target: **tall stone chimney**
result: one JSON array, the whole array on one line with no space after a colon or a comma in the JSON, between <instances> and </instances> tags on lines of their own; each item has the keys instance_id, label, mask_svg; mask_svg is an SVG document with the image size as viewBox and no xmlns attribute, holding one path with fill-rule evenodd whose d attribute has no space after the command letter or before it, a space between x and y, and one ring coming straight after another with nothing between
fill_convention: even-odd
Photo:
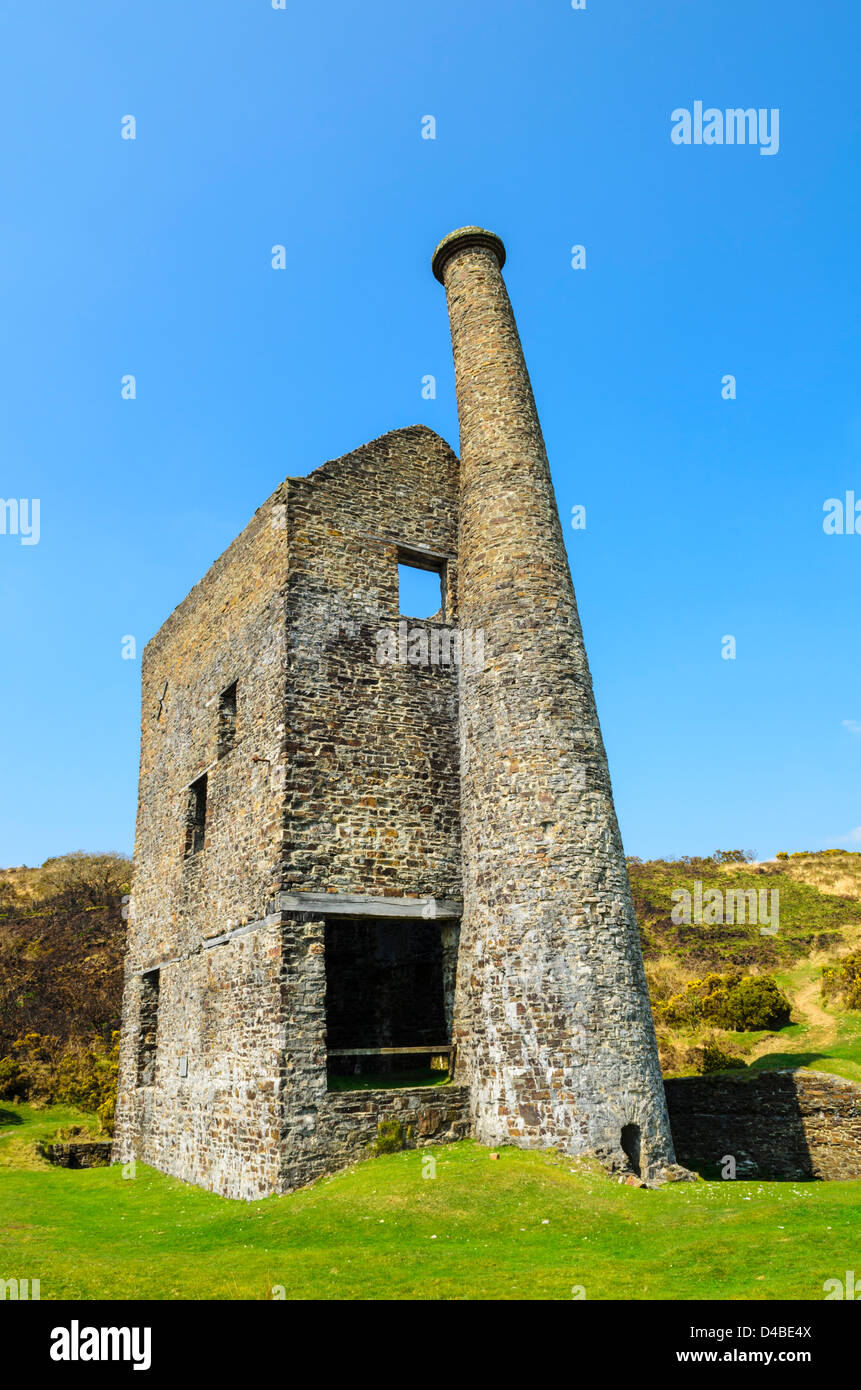
<instances>
[{"instance_id":1,"label":"tall stone chimney","mask_svg":"<svg viewBox=\"0 0 861 1390\"><path fill-rule=\"evenodd\" d=\"M472 226L446 236L433 255L433 272L446 289L454 356L461 450L459 565L459 624L484 636L484 664L463 662L459 673L464 902L455 1011L459 1079L469 1082L477 1137L483 1142L597 1153L656 1177L674 1156L635 914L579 618L543 438L513 313L501 272L506 253L499 237Z\"/></svg>"}]
</instances>

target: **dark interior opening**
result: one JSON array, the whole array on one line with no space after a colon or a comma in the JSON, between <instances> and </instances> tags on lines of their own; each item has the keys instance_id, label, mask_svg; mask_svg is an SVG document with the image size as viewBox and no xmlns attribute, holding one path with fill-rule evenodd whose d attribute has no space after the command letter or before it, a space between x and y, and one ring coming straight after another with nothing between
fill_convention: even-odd
<instances>
[{"instance_id":1,"label":"dark interior opening","mask_svg":"<svg viewBox=\"0 0 861 1390\"><path fill-rule=\"evenodd\" d=\"M160 970L151 970L142 975L137 1053L137 1085L142 1086L153 1085L155 1080L160 979Z\"/></svg>"},{"instance_id":2,"label":"dark interior opening","mask_svg":"<svg viewBox=\"0 0 861 1390\"><path fill-rule=\"evenodd\" d=\"M342 1090L350 1077L360 1086L377 1076L380 1085L415 1084L434 1079L444 1081L449 1058L438 1049L447 1048L450 1041L450 1009L451 947L445 949L439 923L410 920L405 922L339 918L326 922L325 937L327 1043L329 1083ZM393 1048L425 1048L418 1052L374 1052Z\"/></svg>"},{"instance_id":3,"label":"dark interior opening","mask_svg":"<svg viewBox=\"0 0 861 1390\"><path fill-rule=\"evenodd\" d=\"M236 737L237 701L237 682L234 682L220 694L218 709L218 747L217 754L219 759L234 748Z\"/></svg>"},{"instance_id":4,"label":"dark interior opening","mask_svg":"<svg viewBox=\"0 0 861 1390\"><path fill-rule=\"evenodd\" d=\"M629 1124L623 1127L621 1134L621 1146L628 1159L635 1174L640 1177L641 1145L641 1135L640 1126L635 1124Z\"/></svg>"},{"instance_id":5,"label":"dark interior opening","mask_svg":"<svg viewBox=\"0 0 861 1390\"><path fill-rule=\"evenodd\" d=\"M186 832L186 856L193 855L204 849L207 795L207 776L205 774L189 786L189 796Z\"/></svg>"}]
</instances>

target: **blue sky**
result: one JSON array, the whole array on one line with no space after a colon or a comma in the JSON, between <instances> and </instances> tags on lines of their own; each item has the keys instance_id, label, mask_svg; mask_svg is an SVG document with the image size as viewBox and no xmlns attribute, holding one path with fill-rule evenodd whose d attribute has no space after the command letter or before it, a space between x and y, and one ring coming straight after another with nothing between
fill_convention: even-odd
<instances>
[{"instance_id":1,"label":"blue sky","mask_svg":"<svg viewBox=\"0 0 861 1390\"><path fill-rule=\"evenodd\" d=\"M861 646L856 615L861 535L825 535L822 503L861 487L861 354L859 350L859 6L849 0L591 1L579 12L566 0L452 0L271 6L271 0L151 0L145 5L38 5L2 4L0 56L0 310L5 328L0 379L0 495L41 500L39 544L0 534L0 651L4 714L0 727L0 864L32 863L74 849L132 849L138 752L140 660L121 659L122 637L134 634L139 649L285 475L299 475L389 429L422 421L458 446L445 299L428 266L435 242L453 227L478 222L499 232L508 247L506 275L538 401L563 521L582 503L587 529L566 532L626 849L643 857L745 847L760 853L861 843ZM699 99L707 106L780 109L780 149L673 144L670 113ZM287 270L271 269L272 245L286 246ZM136 375L137 399L121 399L121 377ZM437 399L421 399L421 378L437 376ZM572 245L586 246L586 269L571 269ZM721 399L724 375L737 377L737 399ZM121 119L135 115L136 140L121 139ZM436 117L436 140L420 138L424 115ZM721 659L722 637L732 634L737 658Z\"/></svg>"}]
</instances>

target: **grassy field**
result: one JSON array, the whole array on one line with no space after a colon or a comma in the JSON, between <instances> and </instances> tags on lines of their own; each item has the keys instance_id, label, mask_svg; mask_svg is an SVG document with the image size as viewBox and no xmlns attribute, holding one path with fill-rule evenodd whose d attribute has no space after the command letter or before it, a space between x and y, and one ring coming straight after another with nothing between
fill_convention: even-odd
<instances>
[{"instance_id":1,"label":"grassy field","mask_svg":"<svg viewBox=\"0 0 861 1390\"><path fill-rule=\"evenodd\" d=\"M0 1278L40 1279L42 1299L271 1299L276 1288L288 1299L386 1300L570 1299L580 1287L589 1300L823 1299L823 1282L861 1268L860 1183L698 1181L646 1191L617 1184L592 1165L551 1155L502 1148L498 1161L471 1142L373 1158L302 1192L249 1204L228 1201L140 1166L132 1179L119 1168L71 1171L53 1168L37 1155L35 1145L74 1123L98 1129L95 1119L67 1106L43 1108L0 1100ZM633 866L652 998L668 997L708 970L732 967L773 974L792 1004L792 1022L779 1030L743 1033L707 1030L753 1072L778 1067L810 1067L861 1082L861 1015L821 996L822 967L861 946L861 855L842 853L755 865L676 860ZM755 926L675 927L670 919L672 889L696 883L780 888L780 934L764 937ZM662 1029L667 1074L691 1074L706 1029ZM378 1084L379 1078L331 1078L333 1087ZM388 1086L416 1082L411 1072L386 1076ZM425 1084L445 1084L446 1074L427 1071ZM435 1177L424 1177L428 1157L435 1159Z\"/></svg>"},{"instance_id":2,"label":"grassy field","mask_svg":"<svg viewBox=\"0 0 861 1390\"><path fill-rule=\"evenodd\" d=\"M47 1112L5 1103L0 1138L0 1278L40 1278L42 1299L268 1299L280 1285L287 1299L400 1300L571 1299L579 1285L588 1299L823 1299L823 1282L859 1267L858 1183L695 1182L642 1191L614 1183L593 1166L552 1155L502 1148L498 1162L472 1142L375 1158L293 1195L246 1204L228 1201L139 1166L134 1179L124 1179L121 1168L68 1171L46 1167L33 1155L33 1141L86 1117L67 1109ZM423 1178L427 1157L435 1158L436 1177Z\"/></svg>"}]
</instances>

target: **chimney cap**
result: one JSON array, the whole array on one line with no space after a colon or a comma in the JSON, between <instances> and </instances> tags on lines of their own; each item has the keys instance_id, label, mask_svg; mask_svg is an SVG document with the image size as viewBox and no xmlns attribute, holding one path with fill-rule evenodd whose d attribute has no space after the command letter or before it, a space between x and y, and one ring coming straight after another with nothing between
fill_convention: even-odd
<instances>
[{"instance_id":1,"label":"chimney cap","mask_svg":"<svg viewBox=\"0 0 861 1390\"><path fill-rule=\"evenodd\" d=\"M468 226L453 231L441 240L433 253L432 262L433 273L440 283L444 283L443 272L445 264L455 252L470 246L481 246L493 250L501 270L505 262L506 254L503 242L495 233L476 226Z\"/></svg>"}]
</instances>

